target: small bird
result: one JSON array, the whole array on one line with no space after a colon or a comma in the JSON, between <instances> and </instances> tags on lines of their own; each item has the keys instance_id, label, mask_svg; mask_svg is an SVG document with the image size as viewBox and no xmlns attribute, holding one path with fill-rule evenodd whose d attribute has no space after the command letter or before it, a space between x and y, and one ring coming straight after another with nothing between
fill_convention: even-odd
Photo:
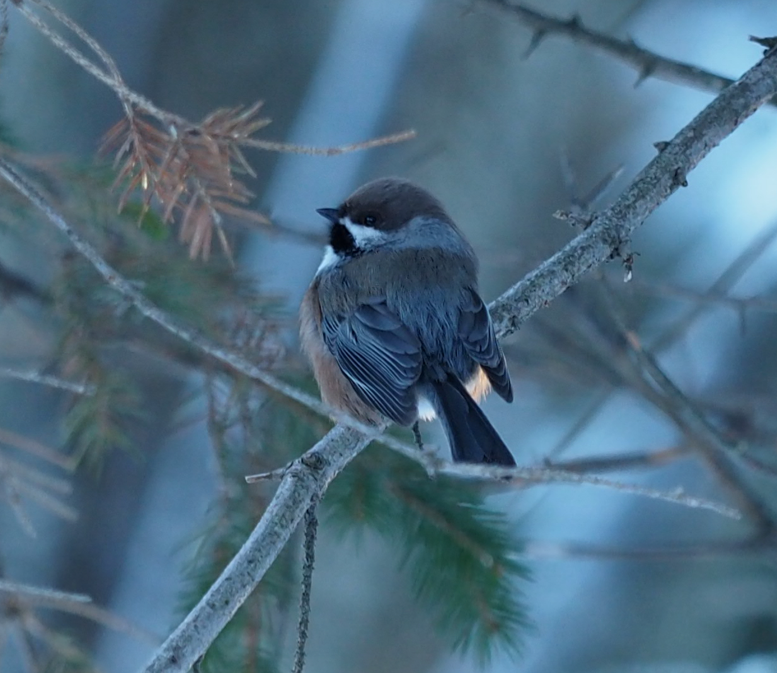
<instances>
[{"instance_id":1,"label":"small bird","mask_svg":"<svg viewBox=\"0 0 777 673\"><path fill-rule=\"evenodd\" d=\"M440 417L455 461L515 466L514 458L475 400L493 389L509 403L514 398L509 373L487 309L479 295L477 284L478 261L472 248L436 198L412 182L396 178L381 178L360 187L337 208L322 208L317 211L332 225L323 259L300 307L301 346L310 359L324 402L362 422L375 425L390 421L405 426Z\"/></svg>"}]
</instances>

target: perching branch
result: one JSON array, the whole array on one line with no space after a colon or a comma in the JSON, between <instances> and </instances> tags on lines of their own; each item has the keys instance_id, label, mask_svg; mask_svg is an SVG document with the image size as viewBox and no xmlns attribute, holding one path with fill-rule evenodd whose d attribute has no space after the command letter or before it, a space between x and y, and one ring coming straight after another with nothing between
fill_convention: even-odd
<instances>
[{"instance_id":1,"label":"perching branch","mask_svg":"<svg viewBox=\"0 0 777 673\"><path fill-rule=\"evenodd\" d=\"M733 83L733 80L692 65L657 55L649 50L637 45L633 39L622 40L586 27L577 14L566 20L550 16L520 3L514 3L507 0L482 0L488 4L494 6L516 18L533 31L532 39L526 53L527 56L535 50L546 36L554 34L566 36L577 42L591 46L624 62L637 70L638 76L635 86L650 77L688 85L698 89L717 94ZM777 105L777 100L770 100L769 105ZM751 38L760 44L760 40Z\"/></svg>"},{"instance_id":2,"label":"perching branch","mask_svg":"<svg viewBox=\"0 0 777 673\"><path fill-rule=\"evenodd\" d=\"M498 299L490 308L499 336L512 333L530 316L583 277L590 270L617 255L626 247L634 230L685 181L688 174L722 139L777 92L777 54L773 51L725 91L684 128L639 175L612 206L594 217L589 228ZM243 547L208 592L163 645L145 670L149 672L189 671L260 580L286 542L314 498L320 497L329 483L345 465L357 455L375 435L340 425L331 430L313 449L289 466L269 507ZM154 305L104 261L96 251L5 161L0 159L0 175L34 203L62 231L114 289L130 300L146 317L225 364L311 408L327 409L315 400L272 377L244 359L178 323Z\"/></svg>"},{"instance_id":3,"label":"perching branch","mask_svg":"<svg viewBox=\"0 0 777 673\"><path fill-rule=\"evenodd\" d=\"M632 232L685 181L687 175L718 143L777 92L777 54L773 50L737 82L722 93L673 139L641 173L613 205L595 218L587 230L503 295L491 308L499 334L503 336L513 331L533 313L578 281L589 271L619 252L628 242ZM146 668L145 673L186 672L203 653L237 609L240 597L247 596L260 579L270 562L280 551L314 497L319 497L329 480L365 447L367 438L339 425L314 447L316 455L325 460L326 477L318 475L300 461L294 463L283 477L275 497L249 539L208 593L167 640ZM223 605L218 599L224 595Z\"/></svg>"}]
</instances>

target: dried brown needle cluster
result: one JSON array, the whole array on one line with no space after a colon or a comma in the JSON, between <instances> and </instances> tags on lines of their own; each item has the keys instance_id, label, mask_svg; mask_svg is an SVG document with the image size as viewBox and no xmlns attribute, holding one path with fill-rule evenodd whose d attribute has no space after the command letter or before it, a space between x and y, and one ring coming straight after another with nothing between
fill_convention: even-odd
<instances>
[{"instance_id":1,"label":"dried brown needle cluster","mask_svg":"<svg viewBox=\"0 0 777 673\"><path fill-rule=\"evenodd\" d=\"M261 101L247 108L218 109L196 125L176 121L164 127L154 118L136 109L119 121L104 137L103 152L115 153L115 165L119 170L114 187L122 186L119 211L138 190L142 190L143 206L141 219L156 198L165 222L180 221L180 239L188 245L190 256L207 258L210 252L214 229L224 252L230 256L230 248L222 226L222 215L231 215L263 225L270 223L263 215L245 207L254 195L235 174L255 176L240 148L256 132L269 124L270 120L259 116Z\"/></svg>"}]
</instances>

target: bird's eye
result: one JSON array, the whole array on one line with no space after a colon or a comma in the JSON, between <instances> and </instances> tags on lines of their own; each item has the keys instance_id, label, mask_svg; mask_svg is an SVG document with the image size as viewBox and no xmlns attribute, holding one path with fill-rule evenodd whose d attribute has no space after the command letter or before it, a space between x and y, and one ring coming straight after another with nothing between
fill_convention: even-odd
<instances>
[{"instance_id":1,"label":"bird's eye","mask_svg":"<svg viewBox=\"0 0 777 673\"><path fill-rule=\"evenodd\" d=\"M368 226L373 227L377 224L377 217L372 214L367 214L362 218L362 222L364 226Z\"/></svg>"}]
</instances>

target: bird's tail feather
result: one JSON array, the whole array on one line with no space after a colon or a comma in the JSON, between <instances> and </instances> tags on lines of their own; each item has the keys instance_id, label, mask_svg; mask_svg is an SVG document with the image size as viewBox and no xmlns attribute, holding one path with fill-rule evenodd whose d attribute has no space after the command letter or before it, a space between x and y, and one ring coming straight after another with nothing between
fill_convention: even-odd
<instances>
[{"instance_id":1,"label":"bird's tail feather","mask_svg":"<svg viewBox=\"0 0 777 673\"><path fill-rule=\"evenodd\" d=\"M453 458L457 462L494 464L514 467L515 462L510 452L481 409L457 378L450 376L446 380L431 383L436 394L435 405L449 441Z\"/></svg>"}]
</instances>

